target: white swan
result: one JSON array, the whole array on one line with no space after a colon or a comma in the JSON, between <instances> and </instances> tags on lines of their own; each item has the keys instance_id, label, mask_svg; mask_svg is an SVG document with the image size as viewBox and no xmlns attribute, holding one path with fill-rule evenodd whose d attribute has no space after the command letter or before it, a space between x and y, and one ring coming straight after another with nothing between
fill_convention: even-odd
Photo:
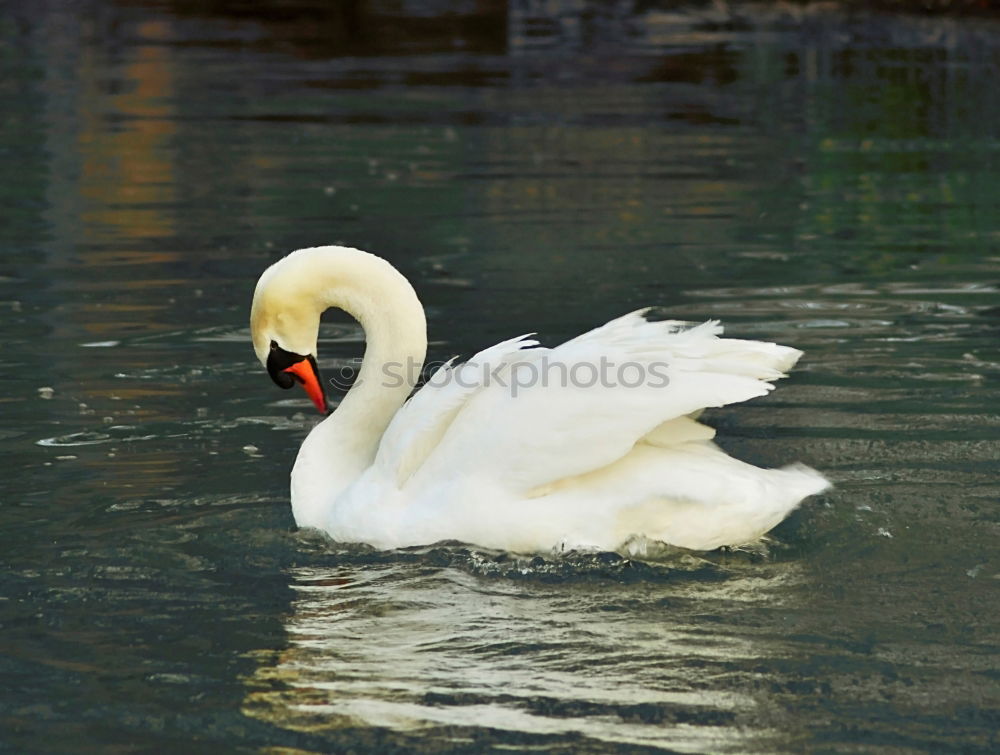
<instances>
[{"instance_id":1,"label":"white swan","mask_svg":"<svg viewBox=\"0 0 1000 755\"><path fill-rule=\"evenodd\" d=\"M302 444L291 475L291 503L297 525L322 529L336 540L367 543L385 549L452 540L518 552L544 552L556 547L614 550L635 535L698 551L753 542L779 522L804 499L829 487L822 475L802 465L777 470L761 469L729 457L712 442L715 431L694 419L701 410L760 397L801 357L798 350L770 343L718 338L723 329L714 321L694 326L674 321L649 322L640 311L626 315L550 350L522 336L484 350L464 364L447 364L407 401L426 352L426 323L422 306L409 282L385 260L360 250L331 246L298 250L266 269L256 286L251 315L252 339L257 356L282 388L300 382L322 412L327 404L315 361L320 314L331 306L347 311L363 325L368 343L358 379L334 413L315 427Z\"/></svg>"}]
</instances>

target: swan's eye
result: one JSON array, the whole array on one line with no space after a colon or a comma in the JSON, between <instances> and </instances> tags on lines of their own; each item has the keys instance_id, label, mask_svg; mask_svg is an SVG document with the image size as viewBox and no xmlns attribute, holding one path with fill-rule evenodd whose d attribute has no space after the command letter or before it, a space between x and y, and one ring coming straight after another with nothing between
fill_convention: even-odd
<instances>
[{"instance_id":1,"label":"swan's eye","mask_svg":"<svg viewBox=\"0 0 1000 755\"><path fill-rule=\"evenodd\" d=\"M295 384L296 380L294 376L286 372L278 372L272 375L272 378L278 386L284 389L290 389Z\"/></svg>"},{"instance_id":2,"label":"swan's eye","mask_svg":"<svg viewBox=\"0 0 1000 755\"><path fill-rule=\"evenodd\" d=\"M296 377L285 370L302 361L307 357L287 351L272 341L266 365L269 374L274 382L283 389L289 389L296 384Z\"/></svg>"}]
</instances>

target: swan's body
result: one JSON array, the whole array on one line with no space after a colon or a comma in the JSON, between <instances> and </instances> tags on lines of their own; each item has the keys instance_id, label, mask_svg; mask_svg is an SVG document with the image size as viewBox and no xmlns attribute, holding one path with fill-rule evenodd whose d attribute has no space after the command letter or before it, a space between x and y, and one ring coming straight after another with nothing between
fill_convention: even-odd
<instances>
[{"instance_id":1,"label":"swan's body","mask_svg":"<svg viewBox=\"0 0 1000 755\"><path fill-rule=\"evenodd\" d=\"M301 360L315 357L320 313L334 305L360 320L368 343L358 381L332 415L315 427L303 443L292 472L291 499L297 525L322 529L335 539L390 548L427 544L447 539L520 552L545 552L555 547L615 549L635 535L698 551L753 542L779 522L806 497L829 487L824 477L803 465L768 471L731 458L711 442L715 431L694 419L702 410L763 396L802 353L776 344L719 338L722 328L714 321L691 327L675 321L649 322L639 313L629 314L550 350L522 337L486 349L464 364L444 366L406 402L426 353L426 326L422 307L410 284L382 258L344 247L321 247L296 251L266 270L256 288L251 321L255 350L275 376L268 350Z\"/></svg>"}]
</instances>

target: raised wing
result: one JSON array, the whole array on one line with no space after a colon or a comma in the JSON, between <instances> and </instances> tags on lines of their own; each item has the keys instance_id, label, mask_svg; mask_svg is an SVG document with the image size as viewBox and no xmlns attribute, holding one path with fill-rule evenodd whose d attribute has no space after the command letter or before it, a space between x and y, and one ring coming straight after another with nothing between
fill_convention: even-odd
<instances>
[{"instance_id":1,"label":"raised wing","mask_svg":"<svg viewBox=\"0 0 1000 755\"><path fill-rule=\"evenodd\" d=\"M599 469L619 459L646 437L656 446L668 438L698 438L700 432L680 422L657 431L658 427L707 407L717 407L764 395L772 388L769 381L780 377L801 355L797 350L775 344L718 338L723 328L714 320L692 327L676 321L649 322L642 311L626 315L553 349L522 349L535 342L516 338L486 350L465 365L448 368L457 380L432 389L422 388L393 420L378 456L395 465L399 485L411 479L443 480L455 475L473 475L523 496L553 482Z\"/></svg>"}]
</instances>

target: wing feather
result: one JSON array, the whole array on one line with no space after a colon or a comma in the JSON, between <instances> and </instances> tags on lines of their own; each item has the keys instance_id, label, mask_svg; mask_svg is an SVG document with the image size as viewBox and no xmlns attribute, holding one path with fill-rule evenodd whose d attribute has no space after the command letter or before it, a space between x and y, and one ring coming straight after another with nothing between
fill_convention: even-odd
<instances>
[{"instance_id":1,"label":"wing feather","mask_svg":"<svg viewBox=\"0 0 1000 755\"><path fill-rule=\"evenodd\" d=\"M681 423L654 434L664 424L709 407L718 407L764 395L773 388L769 381L779 378L801 355L797 350L768 343L719 338L723 328L715 320L696 325L675 321L650 322L636 311L552 349L521 350L531 342L515 339L476 355L475 361L490 368L491 379L463 392L422 436L418 464L406 464L400 479L442 480L458 474L481 476L505 486L513 493L524 494L566 478L597 470L622 458L640 441L649 436L651 445L661 444L673 433L679 439L705 436L705 431ZM606 372L593 380L603 366Z\"/></svg>"},{"instance_id":2,"label":"wing feather","mask_svg":"<svg viewBox=\"0 0 1000 755\"><path fill-rule=\"evenodd\" d=\"M467 362L456 364L454 357L437 369L425 384L396 413L381 440L375 463L402 487L439 444L470 397L483 388L484 366L504 363L520 350L538 344L528 334L504 341L480 352Z\"/></svg>"}]
</instances>

